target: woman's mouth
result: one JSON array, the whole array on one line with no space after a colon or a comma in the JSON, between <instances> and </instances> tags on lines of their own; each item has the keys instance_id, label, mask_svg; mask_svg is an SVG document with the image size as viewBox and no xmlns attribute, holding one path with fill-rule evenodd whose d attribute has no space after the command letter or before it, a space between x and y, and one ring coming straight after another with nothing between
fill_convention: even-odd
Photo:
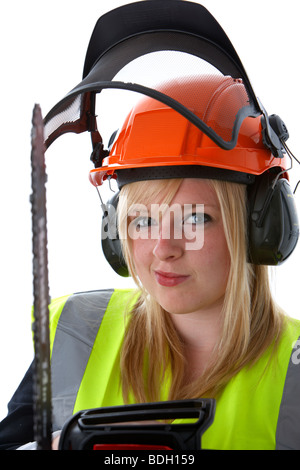
<instances>
[{"instance_id":1,"label":"woman's mouth","mask_svg":"<svg viewBox=\"0 0 300 470\"><path fill-rule=\"evenodd\" d=\"M183 275L169 272L155 271L154 272L156 280L160 285L168 287L177 286L177 285L182 283L188 279L190 275Z\"/></svg>"}]
</instances>

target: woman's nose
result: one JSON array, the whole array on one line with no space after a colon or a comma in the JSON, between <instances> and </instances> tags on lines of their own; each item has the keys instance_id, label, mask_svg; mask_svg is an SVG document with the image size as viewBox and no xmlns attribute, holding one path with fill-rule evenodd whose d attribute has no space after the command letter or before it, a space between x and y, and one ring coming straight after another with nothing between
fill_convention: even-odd
<instances>
[{"instance_id":1,"label":"woman's nose","mask_svg":"<svg viewBox=\"0 0 300 470\"><path fill-rule=\"evenodd\" d=\"M157 237L153 251L154 255L161 260L167 260L176 259L180 257L183 253L182 240L177 238L172 234L172 230L165 230L165 226L162 226Z\"/></svg>"}]
</instances>

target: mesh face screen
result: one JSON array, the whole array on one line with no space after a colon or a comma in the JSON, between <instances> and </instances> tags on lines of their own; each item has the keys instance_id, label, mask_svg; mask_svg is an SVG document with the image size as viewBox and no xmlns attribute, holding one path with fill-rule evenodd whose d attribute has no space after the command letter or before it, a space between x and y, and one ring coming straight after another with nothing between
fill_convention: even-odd
<instances>
[{"instance_id":1,"label":"mesh face screen","mask_svg":"<svg viewBox=\"0 0 300 470\"><path fill-rule=\"evenodd\" d=\"M204 92L200 86L193 90L191 86L196 77L203 77L206 82L208 76L213 80L216 77L224 77L215 67L198 57L186 53L175 51L159 51L146 54L132 61L120 70L113 78L113 82L121 81L127 83L134 83L160 91L177 100L193 112L195 112L195 105L199 96ZM96 111L98 126L105 143L107 142L113 131L120 128L129 112L137 103L143 99L142 95L133 91L114 89L105 89L97 95L96 102ZM172 88L168 85L171 81L174 83ZM188 87L189 93L186 92ZM199 113L195 113L200 117Z\"/></svg>"},{"instance_id":2,"label":"mesh face screen","mask_svg":"<svg viewBox=\"0 0 300 470\"><path fill-rule=\"evenodd\" d=\"M58 130L57 129L66 125L71 125L78 121L81 115L81 111L82 95L78 95L78 96L68 102L65 103L65 108L61 107L61 109L56 113L52 119L48 120L45 124L45 140L47 140L51 134Z\"/></svg>"},{"instance_id":3,"label":"mesh face screen","mask_svg":"<svg viewBox=\"0 0 300 470\"><path fill-rule=\"evenodd\" d=\"M235 140L241 123L246 116L258 116L251 90L241 79L241 71L228 55L214 45L202 38L175 32L152 32L129 39L113 47L101 57L81 83L76 87L59 103L50 112L45 121L46 141L52 142L57 136L65 132L81 132L88 129L86 113L91 110L84 105L86 94L91 92L97 96L96 113L98 117L98 128L101 135L110 135L116 128L120 127L125 116L140 97L141 93L158 99L182 113L205 132L212 132L212 139L216 138L218 145L225 145ZM221 83L224 76L231 76L231 82L226 82L226 87ZM164 85L173 82L173 87ZM164 97L156 95L158 90ZM236 93L231 93L233 85ZM198 85L194 86L196 76ZM109 121L114 121L110 128ZM176 100L175 105L171 100Z\"/></svg>"}]
</instances>

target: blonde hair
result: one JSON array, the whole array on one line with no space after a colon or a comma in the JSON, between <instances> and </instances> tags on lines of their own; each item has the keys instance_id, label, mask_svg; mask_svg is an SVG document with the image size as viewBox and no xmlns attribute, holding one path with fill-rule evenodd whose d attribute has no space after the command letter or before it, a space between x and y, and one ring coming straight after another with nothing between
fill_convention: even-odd
<instances>
[{"instance_id":1,"label":"blonde hair","mask_svg":"<svg viewBox=\"0 0 300 470\"><path fill-rule=\"evenodd\" d=\"M187 385L184 384L185 360L181 341L169 315L145 290L138 280L131 254L130 240L127 236L128 219L124 204L125 200L128 207L137 202L147 204L154 200L162 200L167 204L172 200L182 181L178 179L154 181L147 185L138 182L127 185L122 189L119 204L119 230L123 243L124 255L130 271L140 291L140 296L134 308L130 313L131 317L125 335L121 356L121 379L124 399L128 402L130 393L136 402L160 401L160 388L163 380L170 380L169 400L202 397L214 397L235 374L247 364L252 365L269 346L277 342L281 333L283 321L283 313L275 303L270 293L268 266L253 265L247 262L247 218L246 187L240 184L210 180L208 181L217 194L221 209L224 231L230 255L231 262L223 308L223 328L220 342L216 345L211 363L197 380Z\"/></svg>"}]
</instances>

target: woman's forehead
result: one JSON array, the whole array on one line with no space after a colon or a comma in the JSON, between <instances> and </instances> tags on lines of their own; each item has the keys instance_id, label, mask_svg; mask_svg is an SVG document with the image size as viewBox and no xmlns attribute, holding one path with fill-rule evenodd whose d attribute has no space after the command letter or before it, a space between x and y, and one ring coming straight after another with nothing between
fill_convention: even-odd
<instances>
[{"instance_id":1,"label":"woman's forehead","mask_svg":"<svg viewBox=\"0 0 300 470\"><path fill-rule=\"evenodd\" d=\"M167 207L185 207L189 206L190 209L201 206L202 210L206 207L210 207L219 210L220 206L218 198L214 188L208 180L198 179L189 179L178 181L172 180L149 181L149 187L145 186L145 182L135 183L135 187L130 188L128 184L127 213L129 217L136 217L137 213L145 215L159 206L158 211L166 211Z\"/></svg>"},{"instance_id":2,"label":"woman's forehead","mask_svg":"<svg viewBox=\"0 0 300 470\"><path fill-rule=\"evenodd\" d=\"M177 197L193 199L193 197L202 198L212 201L217 201L217 196L214 188L209 180L198 178L184 178L182 179L166 179L142 181L133 183L127 185L127 193L140 200L136 202L151 203L151 201L159 202L171 196L172 198Z\"/></svg>"},{"instance_id":3,"label":"woman's forehead","mask_svg":"<svg viewBox=\"0 0 300 470\"><path fill-rule=\"evenodd\" d=\"M184 179L181 184L176 193L172 201L173 202L196 204L206 204L219 206L218 198L216 193L214 189L208 180L200 179Z\"/></svg>"}]
</instances>

